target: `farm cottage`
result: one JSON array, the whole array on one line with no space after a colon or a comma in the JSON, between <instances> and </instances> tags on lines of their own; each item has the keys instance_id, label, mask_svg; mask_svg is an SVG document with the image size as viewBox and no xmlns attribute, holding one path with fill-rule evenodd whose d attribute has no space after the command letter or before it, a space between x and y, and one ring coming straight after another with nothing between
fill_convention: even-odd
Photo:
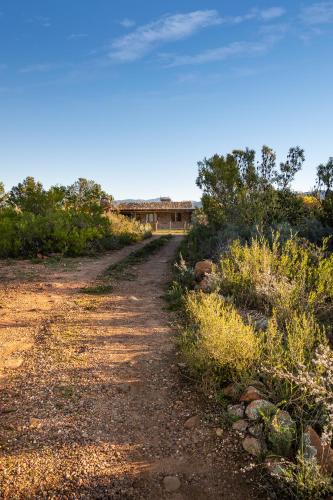
<instances>
[{"instance_id":1,"label":"farm cottage","mask_svg":"<svg viewBox=\"0 0 333 500\"><path fill-rule=\"evenodd\" d=\"M187 229L190 227L192 219L192 215L195 209L191 201L184 201L176 202L167 197L162 197L159 201L147 202L131 202L119 203L112 206L110 210L117 212L128 217L137 219L142 223L146 223L151 224L153 230L164 229Z\"/></svg>"}]
</instances>

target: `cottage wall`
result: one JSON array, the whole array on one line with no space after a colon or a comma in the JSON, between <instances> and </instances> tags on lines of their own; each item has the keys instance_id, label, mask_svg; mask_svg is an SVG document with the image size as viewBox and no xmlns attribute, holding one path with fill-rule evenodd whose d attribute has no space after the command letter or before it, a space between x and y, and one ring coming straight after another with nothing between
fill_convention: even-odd
<instances>
[{"instance_id":1,"label":"cottage wall","mask_svg":"<svg viewBox=\"0 0 333 500\"><path fill-rule=\"evenodd\" d=\"M180 211L175 213L181 213L181 221L174 221L174 213L168 212L159 212L155 211L155 212L151 211L146 213L141 212L135 214L135 217L143 223L146 223L146 217L147 213L156 213L157 217L157 228L155 223L151 223L153 230L160 229L181 229L188 228L191 223L191 213L187 212L182 212ZM131 215L134 216L134 213Z\"/></svg>"}]
</instances>

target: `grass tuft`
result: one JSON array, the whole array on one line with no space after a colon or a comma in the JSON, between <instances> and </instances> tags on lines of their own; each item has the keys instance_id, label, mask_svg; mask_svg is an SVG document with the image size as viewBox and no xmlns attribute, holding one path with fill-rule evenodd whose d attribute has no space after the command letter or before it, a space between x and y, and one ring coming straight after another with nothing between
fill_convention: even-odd
<instances>
[{"instance_id":1,"label":"grass tuft","mask_svg":"<svg viewBox=\"0 0 333 500\"><path fill-rule=\"evenodd\" d=\"M164 235L148 243L139 249L131 253L119 262L111 265L104 272L100 280L97 284L81 289L81 293L92 295L105 295L111 293L113 290L113 286L112 282L122 280L133 280L136 276L134 266L142 263L148 260L150 256L156 253L171 239L172 235Z\"/></svg>"},{"instance_id":2,"label":"grass tuft","mask_svg":"<svg viewBox=\"0 0 333 500\"><path fill-rule=\"evenodd\" d=\"M128 273L129 268L136 265L147 261L150 256L158 252L172 237L172 235L164 235L156 239L155 239L139 249L131 253L126 257L119 262L112 265L108 267L104 273L104 276L108 278L119 279L133 279L135 276L133 272ZM126 276L124 275L126 270Z\"/></svg>"}]
</instances>

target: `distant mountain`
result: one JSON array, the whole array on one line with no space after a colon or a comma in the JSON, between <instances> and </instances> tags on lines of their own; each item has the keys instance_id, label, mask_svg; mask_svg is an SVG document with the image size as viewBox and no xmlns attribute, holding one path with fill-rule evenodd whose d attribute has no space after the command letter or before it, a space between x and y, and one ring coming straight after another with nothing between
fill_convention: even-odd
<instances>
[{"instance_id":1,"label":"distant mountain","mask_svg":"<svg viewBox=\"0 0 333 500\"><path fill-rule=\"evenodd\" d=\"M153 199L127 199L115 200L115 203L135 203L152 202L156 202L160 201L160 198L155 198Z\"/></svg>"},{"instance_id":2,"label":"distant mountain","mask_svg":"<svg viewBox=\"0 0 333 500\"><path fill-rule=\"evenodd\" d=\"M129 199L115 200L116 205L117 204L124 203L135 203L154 202L158 202L160 201L160 197L152 199ZM193 204L194 207L199 208L203 205L202 204L201 201L197 201L191 200Z\"/></svg>"}]
</instances>

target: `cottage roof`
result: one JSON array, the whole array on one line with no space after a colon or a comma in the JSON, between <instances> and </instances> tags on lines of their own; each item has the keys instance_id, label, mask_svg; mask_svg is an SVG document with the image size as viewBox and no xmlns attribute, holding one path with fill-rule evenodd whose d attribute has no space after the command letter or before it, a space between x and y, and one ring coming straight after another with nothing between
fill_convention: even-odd
<instances>
[{"instance_id":1,"label":"cottage roof","mask_svg":"<svg viewBox=\"0 0 333 500\"><path fill-rule=\"evenodd\" d=\"M196 209L191 201L182 201L178 202L174 201L155 201L153 202L136 202L120 203L114 206L113 209L121 211L145 211L150 210L148 211L161 210L192 210Z\"/></svg>"}]
</instances>

